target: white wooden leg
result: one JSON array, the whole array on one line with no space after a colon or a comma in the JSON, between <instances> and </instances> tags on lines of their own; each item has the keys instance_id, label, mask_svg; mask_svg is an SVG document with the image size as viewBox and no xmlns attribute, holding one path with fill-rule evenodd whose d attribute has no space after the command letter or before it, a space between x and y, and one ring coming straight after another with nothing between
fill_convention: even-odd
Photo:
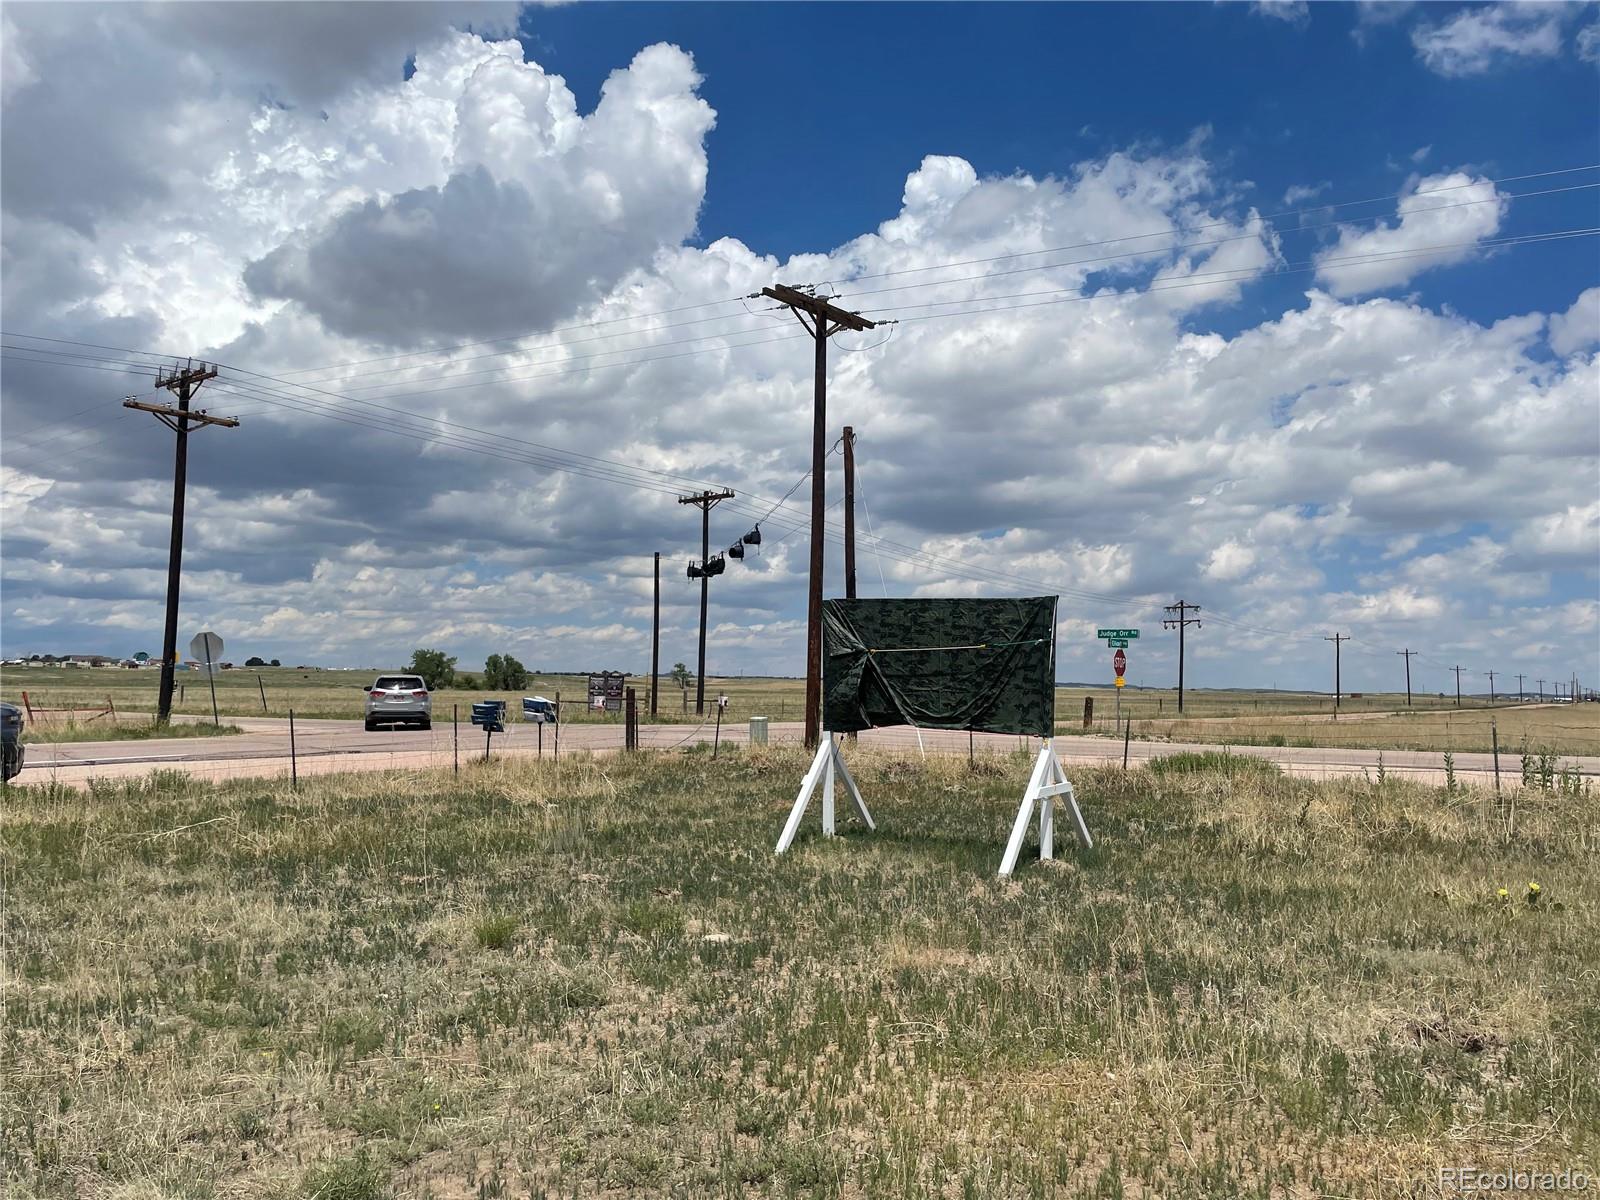
<instances>
[{"instance_id":1,"label":"white wooden leg","mask_svg":"<svg viewBox=\"0 0 1600 1200\"><path fill-rule=\"evenodd\" d=\"M1071 811L1084 849L1093 849L1093 841L1075 797L1075 791L1065 776L1064 769L1055 755L1052 747L1051 754L1053 771L1056 781L1062 785L1062 793Z\"/></svg>"},{"instance_id":2,"label":"white wooden leg","mask_svg":"<svg viewBox=\"0 0 1600 1200\"><path fill-rule=\"evenodd\" d=\"M825 836L832 837L835 833L835 763L838 756L837 747L832 734L825 731L822 735L822 746L826 753L822 786L822 831Z\"/></svg>"},{"instance_id":3,"label":"white wooden leg","mask_svg":"<svg viewBox=\"0 0 1600 1200\"><path fill-rule=\"evenodd\" d=\"M1068 789L1064 794L1070 807L1084 849L1092 849L1094 844L1076 800L1075 795L1069 785Z\"/></svg>"},{"instance_id":4,"label":"white wooden leg","mask_svg":"<svg viewBox=\"0 0 1600 1200\"><path fill-rule=\"evenodd\" d=\"M1022 848L1032 816L1035 803L1051 756L1047 746L1037 759L1016 816L999 872L1002 877L1010 875L1014 870Z\"/></svg>"},{"instance_id":5,"label":"white wooden leg","mask_svg":"<svg viewBox=\"0 0 1600 1200\"><path fill-rule=\"evenodd\" d=\"M780 855L788 849L797 834L811 796L822 774L829 748L827 742L819 745L817 754L802 781L798 795L777 844L775 852Z\"/></svg>"},{"instance_id":6,"label":"white wooden leg","mask_svg":"<svg viewBox=\"0 0 1600 1200\"><path fill-rule=\"evenodd\" d=\"M857 785L849 771L841 752L836 749L835 761L847 791L859 815L869 830L875 830L876 826Z\"/></svg>"},{"instance_id":7,"label":"white wooden leg","mask_svg":"<svg viewBox=\"0 0 1600 1200\"><path fill-rule=\"evenodd\" d=\"M1040 806L1040 838L1039 857L1041 861L1053 859L1053 833L1054 797L1047 796L1042 798Z\"/></svg>"}]
</instances>

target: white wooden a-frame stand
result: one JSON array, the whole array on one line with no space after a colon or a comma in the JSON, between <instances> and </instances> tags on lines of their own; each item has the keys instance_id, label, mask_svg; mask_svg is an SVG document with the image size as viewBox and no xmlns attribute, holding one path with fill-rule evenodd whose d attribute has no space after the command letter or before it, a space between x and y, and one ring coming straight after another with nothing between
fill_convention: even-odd
<instances>
[{"instance_id":1,"label":"white wooden a-frame stand","mask_svg":"<svg viewBox=\"0 0 1600 1200\"><path fill-rule=\"evenodd\" d=\"M1065 773L1049 739L1044 740L1015 819L999 872L1002 877L1013 873L1032 822L1036 804L1039 810L1040 860L1054 858L1054 821L1055 797L1063 796L1072 813L1079 838L1087 850L1094 844ZM803 781L775 849L781 855L792 846L814 791L821 790L823 835L835 835L835 786L841 779L860 817L870 831L876 825L832 735L825 733Z\"/></svg>"},{"instance_id":2,"label":"white wooden a-frame stand","mask_svg":"<svg viewBox=\"0 0 1600 1200\"><path fill-rule=\"evenodd\" d=\"M789 848L797 834L813 792L820 786L822 795L822 831L825 836L833 836L835 832L835 813L834 809L836 772L841 779L861 818L869 830L875 829L875 823L846 765L832 734L824 731L815 756L803 780L795 802L776 846L776 854L782 854Z\"/></svg>"},{"instance_id":3,"label":"white wooden a-frame stand","mask_svg":"<svg viewBox=\"0 0 1600 1200\"><path fill-rule=\"evenodd\" d=\"M1039 805L1039 858L1043 861L1054 857L1054 801L1056 796L1063 796L1073 815L1079 836L1085 849L1092 848L1093 842L1076 801L1072 786L1066 779L1060 762L1049 739L1045 739L1038 756L1016 816L999 871L1001 877L1009 876L1014 870L1032 821L1035 804Z\"/></svg>"}]
</instances>

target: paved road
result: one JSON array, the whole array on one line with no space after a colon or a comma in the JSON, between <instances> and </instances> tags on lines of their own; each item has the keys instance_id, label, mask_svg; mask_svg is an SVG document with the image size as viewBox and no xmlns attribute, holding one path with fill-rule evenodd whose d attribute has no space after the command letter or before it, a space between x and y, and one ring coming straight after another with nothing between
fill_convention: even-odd
<instances>
[{"instance_id":1,"label":"paved road","mask_svg":"<svg viewBox=\"0 0 1600 1200\"><path fill-rule=\"evenodd\" d=\"M84 787L90 779L137 776L169 768L205 778L281 777L291 773L288 721L276 718L232 717L229 721L246 731L236 736L111 742L31 743L19 783L59 782ZM450 766L458 754L462 762L484 753L485 735L471 725L462 725L456 745L450 728L365 732L359 720L321 720L295 722L294 767L302 774ZM1232 753L1269 759L1290 773L1319 778L1377 772L1379 750L1272 747L1233 747ZM969 747L964 733L901 728L863 732L860 745L916 753L961 754ZM531 757L558 753L555 728L515 724L491 740L495 756ZM1123 744L1108 738L1062 736L1054 739L1058 754L1068 765L1121 763ZM559 751L616 752L623 746L621 725L573 724L560 730ZM1442 784L1445 775L1440 752L1382 751L1384 770L1395 776ZM640 738L643 748L664 750L713 739L712 725L641 725ZM1482 753L1456 753L1454 770L1460 782L1492 783L1493 757ZM1130 764L1181 751L1217 751L1216 745L1135 741L1127 747ZM975 752L990 753L1021 749L1037 743L1022 737L978 734L972 741ZM1567 756L1559 762L1600 778L1600 756ZM771 725L773 742L800 742L803 725L793 722ZM1503 783L1520 783L1519 760L1508 753L1502 758ZM740 745L748 739L745 726L725 726L720 735L723 741Z\"/></svg>"}]
</instances>

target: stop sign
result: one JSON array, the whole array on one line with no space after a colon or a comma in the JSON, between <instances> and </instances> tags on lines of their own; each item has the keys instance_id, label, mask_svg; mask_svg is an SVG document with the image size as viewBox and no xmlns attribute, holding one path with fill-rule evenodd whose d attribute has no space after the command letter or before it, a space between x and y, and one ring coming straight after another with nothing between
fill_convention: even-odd
<instances>
[{"instance_id":1,"label":"stop sign","mask_svg":"<svg viewBox=\"0 0 1600 1200\"><path fill-rule=\"evenodd\" d=\"M1125 675L1126 659L1125 651L1118 649L1114 656L1114 666L1116 674L1119 676Z\"/></svg>"}]
</instances>

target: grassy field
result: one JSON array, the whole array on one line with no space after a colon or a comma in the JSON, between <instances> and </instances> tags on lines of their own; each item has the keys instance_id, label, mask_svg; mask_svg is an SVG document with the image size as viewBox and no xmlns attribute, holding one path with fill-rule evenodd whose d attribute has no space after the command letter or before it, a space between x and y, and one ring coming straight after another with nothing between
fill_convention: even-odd
<instances>
[{"instance_id":1,"label":"grassy field","mask_svg":"<svg viewBox=\"0 0 1600 1200\"><path fill-rule=\"evenodd\" d=\"M1183 742L1274 746L1353 747L1374 749L1492 751L1497 733L1500 752L1515 755L1523 751L1600 756L1600 705L1586 703L1573 705L1517 706L1496 709L1442 710L1359 716L1353 713L1337 721L1320 716L1241 717L1134 722L1133 736Z\"/></svg>"},{"instance_id":2,"label":"grassy field","mask_svg":"<svg viewBox=\"0 0 1600 1200\"><path fill-rule=\"evenodd\" d=\"M362 688L372 683L374 672L267 668L220 672L215 683L219 711L227 716L286 715L290 708L305 718L360 718L365 697ZM154 713L159 679L153 670L9 667L0 672L0 698L19 703L24 689L36 705L104 705L109 699L120 712ZM778 721L803 719L804 684L802 679L709 677L706 689L708 705L719 692L731 697L725 720L743 721L756 714ZM1237 716L1254 718L1331 712L1331 697L1309 693L1190 690L1186 696L1185 717ZM505 699L515 718L523 694L561 695L564 721L621 721L620 715L598 714L585 709L586 677L581 675L536 675L521 693L447 689L434 694L435 714L447 714L453 704L467 713L473 700ZM1079 732L1085 697L1094 700L1094 729L1113 732L1116 701L1114 688L1062 688L1057 690L1057 714L1062 732ZM1176 712L1176 691L1157 689L1123 689L1122 714L1136 721L1168 719ZM203 677L185 672L178 675L181 691L174 704L175 713L211 716L210 692ZM686 696L664 676L657 720L680 723L694 711L694 690ZM1344 712L1392 710L1403 706L1404 696L1368 694L1345 701ZM642 720L648 721L648 679L634 679ZM1417 696L1416 706L1423 709L1454 703L1437 697Z\"/></svg>"},{"instance_id":3,"label":"grassy field","mask_svg":"<svg viewBox=\"0 0 1600 1200\"><path fill-rule=\"evenodd\" d=\"M183 721L161 727L148 718L131 718L124 716L114 722L108 719L84 723L72 721L37 724L24 732L21 741L27 744L143 740L176 737L188 738L232 735L242 732L239 726L222 723Z\"/></svg>"},{"instance_id":4,"label":"grassy field","mask_svg":"<svg viewBox=\"0 0 1600 1200\"><path fill-rule=\"evenodd\" d=\"M13 1195L59 1197L844 1197L1416 1197L1446 1164L1600 1170L1599 801L1592 786L1519 793L1514 816L1491 797L1390 782L1309 783L1245 759L1190 755L1145 772L1074 772L1098 848L994 878L1028 760L928 761L852 755L880 828L824 842L811 828L787 857L770 853L805 760L774 750L487 764L462 773L323 778L295 793L278 784L200 785L174 775L83 793L44 786L10 789L5 816L4 1164Z\"/></svg>"},{"instance_id":5,"label":"grassy field","mask_svg":"<svg viewBox=\"0 0 1600 1200\"><path fill-rule=\"evenodd\" d=\"M301 717L358 719L363 715L364 688L374 682L375 671L324 671L265 668L220 672L215 680L218 711L225 716L286 716L291 708ZM119 712L151 714L156 710L159 679L155 670L9 667L0 672L0 698L19 704L25 689L35 706L105 705L109 700ZM434 714L446 720L453 705L459 706L465 719L474 700L505 699L512 719L520 718L522 695L561 696L563 721L622 723L621 715L597 713L586 708L586 675L535 675L521 692L450 688L433 693ZM803 718L803 680L707 679L707 709L719 691L732 697L725 719L746 719L752 714L769 715L778 720ZM211 692L203 675L180 671L173 713L211 717ZM663 678L658 720L670 722L685 720L683 697L676 685ZM648 678L635 682L641 719L648 721ZM688 691L687 712L694 713L694 689Z\"/></svg>"}]
</instances>

